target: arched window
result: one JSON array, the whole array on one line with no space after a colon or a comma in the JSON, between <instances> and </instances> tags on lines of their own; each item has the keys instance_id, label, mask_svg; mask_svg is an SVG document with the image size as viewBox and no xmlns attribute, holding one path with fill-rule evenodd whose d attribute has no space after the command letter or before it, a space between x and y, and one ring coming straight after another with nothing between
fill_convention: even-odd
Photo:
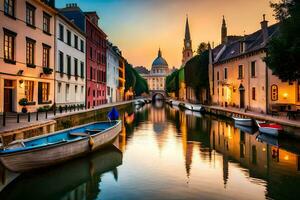
<instances>
[{"instance_id":1,"label":"arched window","mask_svg":"<svg viewBox=\"0 0 300 200\"><path fill-rule=\"evenodd\" d=\"M273 101L277 101L278 99L278 86L276 85L272 85L271 88L271 100Z\"/></svg>"}]
</instances>

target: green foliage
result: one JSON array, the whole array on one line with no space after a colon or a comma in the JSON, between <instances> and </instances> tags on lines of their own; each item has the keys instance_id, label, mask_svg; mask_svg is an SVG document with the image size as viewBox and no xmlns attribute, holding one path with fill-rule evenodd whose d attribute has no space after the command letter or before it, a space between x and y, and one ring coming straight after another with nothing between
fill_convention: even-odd
<instances>
[{"instance_id":1,"label":"green foliage","mask_svg":"<svg viewBox=\"0 0 300 200\"><path fill-rule=\"evenodd\" d=\"M205 89L209 88L208 68L209 62L209 54L207 49L206 51L205 51L199 55L194 56L192 59L187 62L184 69L185 69L185 80L186 86L193 88L197 95L201 89Z\"/></svg>"},{"instance_id":2,"label":"green foliage","mask_svg":"<svg viewBox=\"0 0 300 200\"><path fill-rule=\"evenodd\" d=\"M286 81L294 81L300 79L300 15L300 2L297 0L287 1L283 0L280 2L271 4L271 6L274 10L276 18L280 20L279 36L273 38L269 43L267 56L265 60L269 68L272 70L273 74L278 76L281 80Z\"/></svg>"},{"instance_id":3,"label":"green foliage","mask_svg":"<svg viewBox=\"0 0 300 200\"><path fill-rule=\"evenodd\" d=\"M207 50L208 50L208 44L203 42L201 43L200 43L197 49L197 54L200 55Z\"/></svg>"},{"instance_id":4,"label":"green foliage","mask_svg":"<svg viewBox=\"0 0 300 200\"><path fill-rule=\"evenodd\" d=\"M175 71L166 77L166 91L167 93L176 92L179 90L179 70L175 70Z\"/></svg>"},{"instance_id":5,"label":"green foliage","mask_svg":"<svg viewBox=\"0 0 300 200\"><path fill-rule=\"evenodd\" d=\"M45 112L50 110L51 108L51 107L47 105L47 106L40 107L36 110L39 112Z\"/></svg>"},{"instance_id":6,"label":"green foliage","mask_svg":"<svg viewBox=\"0 0 300 200\"><path fill-rule=\"evenodd\" d=\"M18 105L24 106L28 105L28 102L27 98L23 98L21 99L20 99L18 103L20 104Z\"/></svg>"},{"instance_id":7,"label":"green foliage","mask_svg":"<svg viewBox=\"0 0 300 200\"><path fill-rule=\"evenodd\" d=\"M140 75L132 66L132 65L127 62L126 61L125 70L125 75L126 79L125 86L125 91L127 91L131 88L134 90L135 94L135 95L139 96L143 94L144 93L149 93L147 81L143 78Z\"/></svg>"}]
</instances>

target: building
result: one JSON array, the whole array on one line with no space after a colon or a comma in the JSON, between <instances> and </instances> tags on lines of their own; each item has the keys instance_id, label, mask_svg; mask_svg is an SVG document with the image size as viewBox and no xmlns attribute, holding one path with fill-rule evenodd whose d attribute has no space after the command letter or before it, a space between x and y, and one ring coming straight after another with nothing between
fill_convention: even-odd
<instances>
[{"instance_id":1,"label":"building","mask_svg":"<svg viewBox=\"0 0 300 200\"><path fill-rule=\"evenodd\" d=\"M86 35L86 107L89 108L97 106L106 103L106 65L106 54L107 44L106 35L101 29L98 24L99 17L96 12L84 12L75 4L67 4L66 8L60 9L60 12L70 20L74 22Z\"/></svg>"},{"instance_id":2,"label":"building","mask_svg":"<svg viewBox=\"0 0 300 200\"><path fill-rule=\"evenodd\" d=\"M184 45L182 53L182 64L181 68L184 68L185 64L193 57L192 42L190 34L190 31L188 18L187 16L186 21L185 32ZM182 69L181 71L180 69L179 86L179 99L182 100L186 100L188 94L192 94L193 92L192 88L186 87L185 81L184 77L185 77L184 69Z\"/></svg>"},{"instance_id":3,"label":"building","mask_svg":"<svg viewBox=\"0 0 300 200\"><path fill-rule=\"evenodd\" d=\"M182 66L183 68L186 63L188 61L193 57L192 42L190 34L190 30L189 25L188 16L186 19L185 36L184 41L184 45L182 53Z\"/></svg>"},{"instance_id":4,"label":"building","mask_svg":"<svg viewBox=\"0 0 300 200\"><path fill-rule=\"evenodd\" d=\"M37 0L18 1L10 0L0 0L0 24L1 28L0 41L0 97L0 112L20 112L22 108L18 103L20 99L25 98L29 101L27 108L29 112L35 111L40 107L53 105L54 99L54 75L53 71L55 64L55 55L54 51L55 47L55 17L56 13L54 0L43 1Z\"/></svg>"},{"instance_id":5,"label":"building","mask_svg":"<svg viewBox=\"0 0 300 200\"><path fill-rule=\"evenodd\" d=\"M85 33L66 17L59 13L56 17L56 63L55 86L55 98L56 106L73 105L85 105L85 98L86 90L85 86L86 82L86 67Z\"/></svg>"},{"instance_id":6,"label":"building","mask_svg":"<svg viewBox=\"0 0 300 200\"><path fill-rule=\"evenodd\" d=\"M125 81L126 83L125 74L125 68L126 62L125 58L121 55L121 51L120 53L119 60L119 82L117 90L117 101L123 101L128 99L126 99L125 90ZM131 92L126 93L128 94L128 98L130 98L132 97Z\"/></svg>"},{"instance_id":7,"label":"building","mask_svg":"<svg viewBox=\"0 0 300 200\"><path fill-rule=\"evenodd\" d=\"M117 100L117 95L118 97L117 91L119 84L119 61L120 53L119 49L115 46L112 45L112 43L108 43L107 53L107 70L106 68L107 74L107 96L106 94L107 102L109 103L116 102Z\"/></svg>"},{"instance_id":8,"label":"building","mask_svg":"<svg viewBox=\"0 0 300 200\"><path fill-rule=\"evenodd\" d=\"M234 107L263 113L267 113L276 106L283 108L288 105L295 106L300 103L299 92L300 88L299 83L293 82L295 83L283 82L277 78L266 65L264 59L266 55L267 45L269 40L277 35L279 24L275 24L270 27L264 17L261 23L261 29L251 34L240 37L235 36L231 37L226 35L227 33L225 20L223 17L222 36L222 44L210 51L209 77L210 83L210 88L212 103L218 105L226 107Z\"/></svg>"},{"instance_id":9,"label":"building","mask_svg":"<svg viewBox=\"0 0 300 200\"><path fill-rule=\"evenodd\" d=\"M157 58L153 61L151 71L150 69L150 73L146 74L141 74L141 76L147 80L149 91L152 95L159 93L164 96L165 96L165 86L166 76L169 75L169 70L167 61L162 57L162 53L160 49L159 49Z\"/></svg>"},{"instance_id":10,"label":"building","mask_svg":"<svg viewBox=\"0 0 300 200\"><path fill-rule=\"evenodd\" d=\"M87 82L86 86L87 90L87 94L86 98L87 108L94 107L106 103L106 63L107 35L99 28L98 23L99 18L96 12L85 12L86 18L86 48L87 56L86 54L87 77Z\"/></svg>"}]
</instances>

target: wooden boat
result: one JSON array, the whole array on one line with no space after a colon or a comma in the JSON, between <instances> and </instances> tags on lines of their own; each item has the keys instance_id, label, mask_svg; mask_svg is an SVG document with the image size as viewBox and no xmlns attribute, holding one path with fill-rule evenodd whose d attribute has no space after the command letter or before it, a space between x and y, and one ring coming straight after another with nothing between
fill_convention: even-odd
<instances>
[{"instance_id":1,"label":"wooden boat","mask_svg":"<svg viewBox=\"0 0 300 200\"><path fill-rule=\"evenodd\" d=\"M76 191L76 199L86 199L87 195L92 193L98 189L101 175L108 172L113 174L115 180L118 180L118 171L117 167L121 165L123 156L121 151L113 146L111 146L103 150L94 152L84 157L75 159L57 166L50 167L45 169L36 170L22 174L12 182L6 186L0 194L0 199L6 200L25 199L74 199L74 197L68 197L68 195L75 195L72 191ZM89 187L86 187L88 183Z\"/></svg>"},{"instance_id":2,"label":"wooden boat","mask_svg":"<svg viewBox=\"0 0 300 200\"><path fill-rule=\"evenodd\" d=\"M271 136L275 136L275 137L279 136L280 133L283 132L283 127L281 125L272 123L268 123L260 121L256 121L258 127L260 132L263 133L271 135Z\"/></svg>"},{"instance_id":3,"label":"wooden boat","mask_svg":"<svg viewBox=\"0 0 300 200\"><path fill-rule=\"evenodd\" d=\"M249 118L245 118L231 117L233 118L236 125L247 126L253 126L253 119Z\"/></svg>"},{"instance_id":4,"label":"wooden boat","mask_svg":"<svg viewBox=\"0 0 300 200\"><path fill-rule=\"evenodd\" d=\"M56 164L94 151L106 145L111 144L118 135L120 133L122 124L120 120L114 120L116 121L102 122L96 122L83 125L41 136L35 137L28 139L16 141L0 150L0 159L3 165L10 170L16 172L20 172L34 169Z\"/></svg>"}]
</instances>

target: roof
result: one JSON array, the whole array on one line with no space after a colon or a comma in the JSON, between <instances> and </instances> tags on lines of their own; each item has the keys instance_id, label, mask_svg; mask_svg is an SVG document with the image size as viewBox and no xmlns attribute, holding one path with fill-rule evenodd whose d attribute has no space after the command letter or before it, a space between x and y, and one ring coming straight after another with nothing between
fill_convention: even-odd
<instances>
[{"instance_id":1,"label":"roof","mask_svg":"<svg viewBox=\"0 0 300 200\"><path fill-rule=\"evenodd\" d=\"M158 53L158 57L153 61L152 66L153 67L168 67L168 63L167 62L162 56L161 50L159 49Z\"/></svg>"},{"instance_id":2,"label":"roof","mask_svg":"<svg viewBox=\"0 0 300 200\"><path fill-rule=\"evenodd\" d=\"M189 23L188 18L187 16L186 21L185 35L185 40L191 40L190 34Z\"/></svg>"},{"instance_id":3,"label":"roof","mask_svg":"<svg viewBox=\"0 0 300 200\"><path fill-rule=\"evenodd\" d=\"M139 74L148 74L151 72L143 66L138 66L134 68Z\"/></svg>"},{"instance_id":4,"label":"roof","mask_svg":"<svg viewBox=\"0 0 300 200\"><path fill-rule=\"evenodd\" d=\"M214 63L224 62L230 59L231 59L247 54L266 48L268 42L272 37L278 33L279 24L277 23L268 27L268 36L266 44L263 40L263 34L261 29L251 34L243 36L244 37L235 36L229 37L229 41L225 44L218 45L217 47L213 49L213 57ZM245 42L245 50L244 52L240 52L240 46L241 42Z\"/></svg>"}]
</instances>

